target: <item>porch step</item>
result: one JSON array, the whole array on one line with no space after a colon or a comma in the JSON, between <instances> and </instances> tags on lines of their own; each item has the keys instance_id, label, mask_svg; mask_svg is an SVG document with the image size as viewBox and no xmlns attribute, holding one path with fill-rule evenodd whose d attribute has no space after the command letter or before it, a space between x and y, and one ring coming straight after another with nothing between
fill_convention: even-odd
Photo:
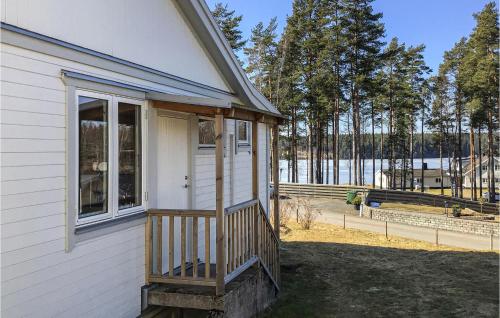
<instances>
[{"instance_id":1,"label":"porch step","mask_svg":"<svg viewBox=\"0 0 500 318\"><path fill-rule=\"evenodd\" d=\"M193 318L204 317L219 317L223 318L232 317L252 317L265 308L276 299L278 290L262 267L256 266L252 266L242 273L232 281L226 285L226 293L222 296L215 296L215 288L208 286L201 286L166 284L159 284L148 291L147 298L148 308L141 317L153 318L166 317L170 318L173 317Z\"/></svg>"},{"instance_id":2,"label":"porch step","mask_svg":"<svg viewBox=\"0 0 500 318\"><path fill-rule=\"evenodd\" d=\"M223 298L215 296L215 288L211 287L203 286L160 284L158 287L153 289L148 292L148 304L161 306L183 308L206 310L223 310Z\"/></svg>"}]
</instances>

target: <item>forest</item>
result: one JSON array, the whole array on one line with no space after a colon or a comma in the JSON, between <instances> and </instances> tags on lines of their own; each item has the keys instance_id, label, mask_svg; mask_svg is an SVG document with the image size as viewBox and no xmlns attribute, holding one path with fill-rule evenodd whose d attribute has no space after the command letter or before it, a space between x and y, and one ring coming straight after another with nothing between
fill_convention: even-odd
<instances>
[{"instance_id":1,"label":"forest","mask_svg":"<svg viewBox=\"0 0 500 318\"><path fill-rule=\"evenodd\" d=\"M448 171L452 179L453 194L463 198L464 158L475 168L481 157L488 158L488 191L493 201L495 192L494 159L498 154L498 137L499 114L498 95L499 79L498 44L499 36L497 7L494 2L488 3L481 11L474 14L475 26L469 35L460 39L445 52L438 70L430 70L424 59L425 43L415 46L406 45L402 39L394 38L386 42L382 12L374 12L371 0L294 0L292 13L288 16L282 33L278 33L277 18L261 22L254 26L249 39L244 39L239 26L244 17L222 3L215 4L213 15L255 87L277 107L288 119L281 129L281 158L287 160L291 182L298 182L298 159L308 159L308 183L339 183L339 159L352 159L350 174L355 185L363 185L364 161L384 158L389 161L389 174L394 177L400 168L411 183L410 190L414 190L414 161L426 157L441 157L452 163ZM323 163L326 158L333 160L333 180L324 180L330 166ZM390 188L396 189L396 178L392 177ZM472 191L471 199L477 199L476 191ZM477 177L473 168L472 179Z\"/></svg>"}]
</instances>

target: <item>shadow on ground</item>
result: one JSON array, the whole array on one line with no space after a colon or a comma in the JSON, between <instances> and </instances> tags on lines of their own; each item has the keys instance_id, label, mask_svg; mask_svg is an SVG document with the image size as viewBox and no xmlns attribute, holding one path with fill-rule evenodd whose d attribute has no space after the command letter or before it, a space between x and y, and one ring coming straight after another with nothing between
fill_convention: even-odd
<instances>
[{"instance_id":1,"label":"shadow on ground","mask_svg":"<svg viewBox=\"0 0 500 318\"><path fill-rule=\"evenodd\" d=\"M477 252L437 251L415 250L347 244L310 242L283 242L283 250L281 256L282 289L279 300L265 313L265 317L418 317L498 317L499 309L499 257L498 253Z\"/></svg>"}]
</instances>

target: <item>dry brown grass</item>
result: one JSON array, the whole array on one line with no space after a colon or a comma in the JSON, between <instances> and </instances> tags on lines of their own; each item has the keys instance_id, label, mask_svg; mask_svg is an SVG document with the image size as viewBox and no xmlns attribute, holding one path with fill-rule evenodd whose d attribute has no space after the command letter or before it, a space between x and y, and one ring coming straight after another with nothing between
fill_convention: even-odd
<instances>
[{"instance_id":1,"label":"dry brown grass","mask_svg":"<svg viewBox=\"0 0 500 318\"><path fill-rule=\"evenodd\" d=\"M289 221L288 230L282 234L282 289L278 302L267 311L265 316L274 318L315 317L463 317L497 317L499 309L498 302L499 294L498 253L472 251L390 236L388 240L382 235L364 231L348 229L328 224L314 223L310 230L303 230L297 222Z\"/></svg>"}]
</instances>

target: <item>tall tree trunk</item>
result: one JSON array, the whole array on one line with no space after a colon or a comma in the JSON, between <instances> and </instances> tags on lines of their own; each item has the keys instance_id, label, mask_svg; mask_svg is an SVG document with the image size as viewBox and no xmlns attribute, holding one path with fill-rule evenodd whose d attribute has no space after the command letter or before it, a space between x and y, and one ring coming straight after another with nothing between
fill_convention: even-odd
<instances>
[{"instance_id":1,"label":"tall tree trunk","mask_svg":"<svg viewBox=\"0 0 500 318\"><path fill-rule=\"evenodd\" d=\"M421 129L421 186L420 191L423 192L424 192L424 161L425 141L424 136L425 116L425 107L422 107Z\"/></svg>"},{"instance_id":2,"label":"tall tree trunk","mask_svg":"<svg viewBox=\"0 0 500 318\"><path fill-rule=\"evenodd\" d=\"M375 188L375 183L376 185L375 178L375 160L376 162L375 155L375 123L374 106L372 101L371 106L371 124L372 128L371 135L371 141L372 145L371 145L372 165L372 180L373 188Z\"/></svg>"},{"instance_id":3,"label":"tall tree trunk","mask_svg":"<svg viewBox=\"0 0 500 318\"><path fill-rule=\"evenodd\" d=\"M348 155L349 163L349 184L352 184L352 142L350 126L349 113L348 111L347 116L347 127L348 133L349 151L349 157Z\"/></svg>"},{"instance_id":4,"label":"tall tree trunk","mask_svg":"<svg viewBox=\"0 0 500 318\"><path fill-rule=\"evenodd\" d=\"M395 161L395 150L394 129L394 109L392 108L390 109L389 128L389 132L390 154L390 174L391 184L390 188L392 189L396 189L396 177L395 170L396 172Z\"/></svg>"},{"instance_id":5,"label":"tall tree trunk","mask_svg":"<svg viewBox=\"0 0 500 318\"><path fill-rule=\"evenodd\" d=\"M494 155L495 157L494 148L494 144L493 131L494 127L493 118L493 113L490 108L488 111L488 141L488 178L489 184L488 182L489 202L495 202L495 176L494 172L495 168L495 164Z\"/></svg>"},{"instance_id":6,"label":"tall tree trunk","mask_svg":"<svg viewBox=\"0 0 500 318\"><path fill-rule=\"evenodd\" d=\"M410 190L414 192L414 116L412 112L410 122L410 142L409 146L410 162L410 173L411 177L410 182Z\"/></svg>"},{"instance_id":7,"label":"tall tree trunk","mask_svg":"<svg viewBox=\"0 0 500 318\"><path fill-rule=\"evenodd\" d=\"M382 180L383 173L384 175L383 163L385 155L384 154L384 143L383 124L383 119L381 115L381 128L380 147L380 189L384 188L383 187ZM387 185L388 185L387 181L386 184Z\"/></svg>"},{"instance_id":8,"label":"tall tree trunk","mask_svg":"<svg viewBox=\"0 0 500 318\"><path fill-rule=\"evenodd\" d=\"M443 136L443 131L440 132L439 141L439 147L440 165L440 194L443 195L444 195L443 181L443 144L442 140Z\"/></svg>"},{"instance_id":9,"label":"tall tree trunk","mask_svg":"<svg viewBox=\"0 0 500 318\"><path fill-rule=\"evenodd\" d=\"M479 197L482 197L483 193L483 164L482 141L482 130L481 123L478 128L478 147L479 167ZM489 160L488 162L488 167L489 165Z\"/></svg>"},{"instance_id":10,"label":"tall tree trunk","mask_svg":"<svg viewBox=\"0 0 500 318\"><path fill-rule=\"evenodd\" d=\"M291 161L292 147L290 139L290 122L288 122L287 125L287 135L288 145L287 164L287 182L290 183L291 179Z\"/></svg>"},{"instance_id":11,"label":"tall tree trunk","mask_svg":"<svg viewBox=\"0 0 500 318\"><path fill-rule=\"evenodd\" d=\"M458 159L458 182L457 180L458 186L458 196L463 199L463 176L462 155L462 126L461 128L462 120L462 107L460 103L457 108L457 118L458 140L458 147L457 151Z\"/></svg>"},{"instance_id":12,"label":"tall tree trunk","mask_svg":"<svg viewBox=\"0 0 500 318\"><path fill-rule=\"evenodd\" d=\"M469 137L470 135L470 165L471 171L470 169L471 179L471 200L475 200L477 199L476 188L476 175L475 148L474 128L472 127L471 126Z\"/></svg>"},{"instance_id":13,"label":"tall tree trunk","mask_svg":"<svg viewBox=\"0 0 500 318\"><path fill-rule=\"evenodd\" d=\"M326 127L325 146L326 167L326 184L329 184L330 178L329 158L329 122L327 119L326 123Z\"/></svg>"},{"instance_id":14,"label":"tall tree trunk","mask_svg":"<svg viewBox=\"0 0 500 318\"><path fill-rule=\"evenodd\" d=\"M335 142L335 151L336 155L335 160L335 184L339 184L340 182L340 146L339 139L340 141L340 102L339 97L337 97L336 104L336 112L335 133L336 137Z\"/></svg>"},{"instance_id":15,"label":"tall tree trunk","mask_svg":"<svg viewBox=\"0 0 500 318\"><path fill-rule=\"evenodd\" d=\"M308 142L309 158L309 183L313 184L314 182L314 157L313 138L313 127L311 123L309 126L309 138Z\"/></svg>"}]
</instances>

